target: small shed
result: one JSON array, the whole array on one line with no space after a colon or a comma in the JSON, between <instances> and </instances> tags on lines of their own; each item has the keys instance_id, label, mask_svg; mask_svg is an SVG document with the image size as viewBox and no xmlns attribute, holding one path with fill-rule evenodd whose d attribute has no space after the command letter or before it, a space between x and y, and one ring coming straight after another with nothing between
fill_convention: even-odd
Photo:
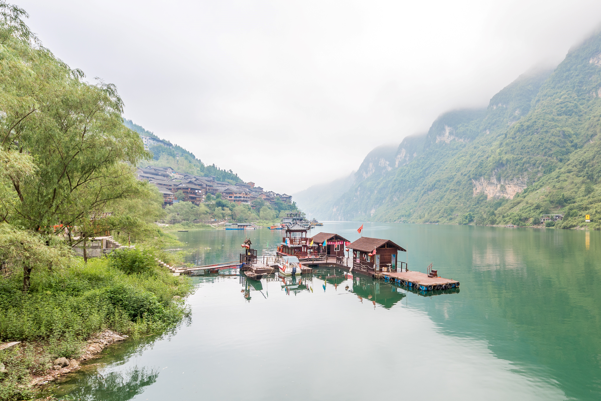
<instances>
[{"instance_id":1,"label":"small shed","mask_svg":"<svg viewBox=\"0 0 601 401\"><path fill-rule=\"evenodd\" d=\"M324 254L330 256L335 256L344 257L345 246L351 244L346 238L334 233L327 233L323 232L317 234L308 240L309 252L319 254ZM324 242L326 243L326 247L323 246ZM312 246L309 245L313 242Z\"/></svg>"},{"instance_id":2,"label":"small shed","mask_svg":"<svg viewBox=\"0 0 601 401\"><path fill-rule=\"evenodd\" d=\"M383 272L396 272L399 264L398 257L398 251L406 252L406 249L389 240L365 237L362 237L352 243L347 247L353 250L352 256L353 262L353 270L372 274Z\"/></svg>"}]
</instances>

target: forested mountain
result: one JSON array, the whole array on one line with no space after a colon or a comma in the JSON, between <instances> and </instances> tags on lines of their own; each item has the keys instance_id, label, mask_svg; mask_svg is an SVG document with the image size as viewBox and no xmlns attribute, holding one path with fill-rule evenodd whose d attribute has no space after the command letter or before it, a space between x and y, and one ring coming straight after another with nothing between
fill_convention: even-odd
<instances>
[{"instance_id":1,"label":"forested mountain","mask_svg":"<svg viewBox=\"0 0 601 401\"><path fill-rule=\"evenodd\" d=\"M585 214L591 214L593 227L601 227L597 219L601 219L601 135L601 34L597 33L570 51L562 63L554 69L526 73L491 98L488 107L483 109L456 110L445 113L436 120L425 135L404 138L394 156L388 151L375 149L362 164L364 174L354 173L351 187L329 202L332 206L317 217L325 219L348 220L401 221L428 223L444 223L507 224L525 225L538 222L544 213L560 213L565 215L560 227L568 228L583 225ZM315 208L296 197L300 206L308 211ZM374 151L379 155L377 163L372 160Z\"/></svg>"},{"instance_id":2,"label":"forested mountain","mask_svg":"<svg viewBox=\"0 0 601 401\"><path fill-rule=\"evenodd\" d=\"M184 173L201 176L213 176L218 180L234 183L243 181L237 175L230 170L221 169L212 164L208 166L198 159L190 152L185 149L166 140L161 139L153 133L134 123L130 120L124 119L124 125L139 134L144 140L146 146L153 155L153 159L141 162L140 167L152 166L161 167L170 167L179 172Z\"/></svg>"}]
</instances>

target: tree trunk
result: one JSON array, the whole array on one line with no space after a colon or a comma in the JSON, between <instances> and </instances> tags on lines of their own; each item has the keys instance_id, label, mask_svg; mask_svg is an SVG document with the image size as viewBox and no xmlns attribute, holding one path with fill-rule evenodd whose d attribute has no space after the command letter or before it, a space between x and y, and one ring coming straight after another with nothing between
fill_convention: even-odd
<instances>
[{"instance_id":1,"label":"tree trunk","mask_svg":"<svg viewBox=\"0 0 601 401\"><path fill-rule=\"evenodd\" d=\"M130 235L128 232L128 246L131 246L131 242Z\"/></svg>"},{"instance_id":2,"label":"tree trunk","mask_svg":"<svg viewBox=\"0 0 601 401\"><path fill-rule=\"evenodd\" d=\"M24 266L23 291L25 293L27 293L30 287L30 279L32 268L26 264Z\"/></svg>"},{"instance_id":3,"label":"tree trunk","mask_svg":"<svg viewBox=\"0 0 601 401\"><path fill-rule=\"evenodd\" d=\"M87 238L84 235L83 244L83 255L84 263L88 264L87 263L87 259L86 241Z\"/></svg>"}]
</instances>

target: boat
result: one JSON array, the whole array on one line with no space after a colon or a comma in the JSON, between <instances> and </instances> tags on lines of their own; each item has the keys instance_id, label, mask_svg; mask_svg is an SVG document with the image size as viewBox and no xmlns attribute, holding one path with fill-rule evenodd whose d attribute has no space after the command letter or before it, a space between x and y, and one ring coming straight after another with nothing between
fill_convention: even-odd
<instances>
[{"instance_id":1,"label":"boat","mask_svg":"<svg viewBox=\"0 0 601 401\"><path fill-rule=\"evenodd\" d=\"M270 230L283 230L284 228L284 227L280 225L281 226L274 226L276 225L268 227Z\"/></svg>"},{"instance_id":2,"label":"boat","mask_svg":"<svg viewBox=\"0 0 601 401\"><path fill-rule=\"evenodd\" d=\"M238 223L236 224L231 224L226 226L225 229L226 230L241 230L239 231L246 230L255 230L256 228L250 223Z\"/></svg>"},{"instance_id":3,"label":"boat","mask_svg":"<svg viewBox=\"0 0 601 401\"><path fill-rule=\"evenodd\" d=\"M296 256L281 256L276 263L277 268L280 275L286 276L297 275L301 275L302 271L301 267L299 260Z\"/></svg>"},{"instance_id":4,"label":"boat","mask_svg":"<svg viewBox=\"0 0 601 401\"><path fill-rule=\"evenodd\" d=\"M310 225L313 227L318 226L323 226L323 223L319 222L318 222L315 218L310 221Z\"/></svg>"}]
</instances>

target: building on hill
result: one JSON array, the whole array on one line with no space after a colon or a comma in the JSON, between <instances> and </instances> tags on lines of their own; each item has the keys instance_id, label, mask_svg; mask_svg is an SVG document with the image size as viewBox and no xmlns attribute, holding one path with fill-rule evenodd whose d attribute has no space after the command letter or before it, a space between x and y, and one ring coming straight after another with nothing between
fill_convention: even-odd
<instances>
[{"instance_id":1,"label":"building on hill","mask_svg":"<svg viewBox=\"0 0 601 401\"><path fill-rule=\"evenodd\" d=\"M233 202L239 205L242 204L250 204L250 200L251 196L250 191L243 188L237 188L237 186L231 186L224 190L222 194L223 198L231 202Z\"/></svg>"},{"instance_id":2,"label":"building on hill","mask_svg":"<svg viewBox=\"0 0 601 401\"><path fill-rule=\"evenodd\" d=\"M254 182L244 183L239 183L232 185L228 183L216 180L214 176L197 176L189 174L181 174L175 171L170 167L146 167L137 169L137 176L139 180L151 183L157 187L164 197L164 206L171 205L175 202L175 195L179 190L185 195L184 201L188 201L198 205L204 201L208 193L214 196L221 194L223 199L238 204L251 204L255 199L260 199L273 208L278 198L287 203L291 203L291 197L285 194L281 195L272 191L264 192L263 188L256 186Z\"/></svg>"},{"instance_id":3,"label":"building on hill","mask_svg":"<svg viewBox=\"0 0 601 401\"><path fill-rule=\"evenodd\" d=\"M171 191L164 189L160 189L159 187L159 192L163 197L163 207L167 206L168 205L173 205L174 199L174 195Z\"/></svg>"},{"instance_id":4,"label":"building on hill","mask_svg":"<svg viewBox=\"0 0 601 401\"><path fill-rule=\"evenodd\" d=\"M175 187L176 192L182 191L185 197L183 200L186 201L191 202L197 205L203 202L206 191L205 187L195 184L185 183L181 183Z\"/></svg>"},{"instance_id":5,"label":"building on hill","mask_svg":"<svg viewBox=\"0 0 601 401\"><path fill-rule=\"evenodd\" d=\"M554 222L563 220L564 215L560 214L543 214L541 218L541 223L544 223L552 221Z\"/></svg>"}]
</instances>

